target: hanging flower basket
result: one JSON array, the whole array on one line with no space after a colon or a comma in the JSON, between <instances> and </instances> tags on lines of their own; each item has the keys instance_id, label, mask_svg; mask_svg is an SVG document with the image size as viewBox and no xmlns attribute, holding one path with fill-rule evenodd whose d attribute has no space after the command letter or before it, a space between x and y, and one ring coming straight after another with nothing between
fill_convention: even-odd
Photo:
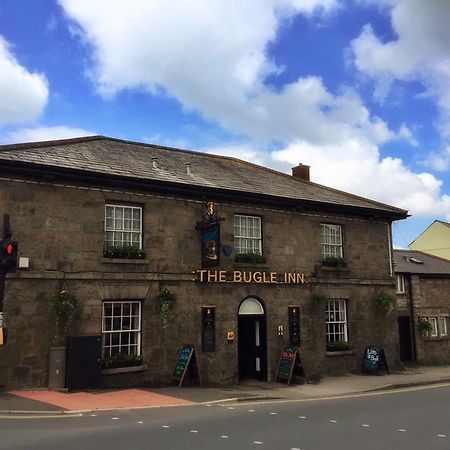
<instances>
[{"instance_id":1,"label":"hanging flower basket","mask_svg":"<svg viewBox=\"0 0 450 450\"><path fill-rule=\"evenodd\" d=\"M385 316L387 316L394 308L396 301L396 299L392 296L382 291L381 291L376 294L375 300L377 305L379 309L383 314Z\"/></svg>"},{"instance_id":2,"label":"hanging flower basket","mask_svg":"<svg viewBox=\"0 0 450 450\"><path fill-rule=\"evenodd\" d=\"M72 321L74 317L78 301L76 296L70 293L66 290L62 290L57 294L53 295L50 299L50 303L54 313L56 317L56 323L58 328L62 331L66 332L68 327Z\"/></svg>"},{"instance_id":3,"label":"hanging flower basket","mask_svg":"<svg viewBox=\"0 0 450 450\"><path fill-rule=\"evenodd\" d=\"M164 288L160 295L158 300L159 306L159 310L162 326L163 329L168 327L173 320L173 308L176 301L176 296L167 289L169 288Z\"/></svg>"}]
</instances>

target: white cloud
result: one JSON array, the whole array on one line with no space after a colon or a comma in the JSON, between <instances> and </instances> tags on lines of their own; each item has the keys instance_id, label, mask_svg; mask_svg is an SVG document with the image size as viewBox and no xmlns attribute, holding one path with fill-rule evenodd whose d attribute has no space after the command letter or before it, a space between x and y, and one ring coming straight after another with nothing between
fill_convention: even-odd
<instances>
[{"instance_id":1,"label":"white cloud","mask_svg":"<svg viewBox=\"0 0 450 450\"><path fill-rule=\"evenodd\" d=\"M450 2L446 0L425 1L421 0L383 0L383 5L388 7L392 26L397 38L387 42L376 36L372 27L368 24L364 27L359 37L354 40L351 45L356 66L360 71L374 78L377 83L375 94L380 100L387 95L391 82L395 80L418 81L422 83L427 95L434 97L442 111L440 127L444 136L450 136L450 28L448 23L450 15ZM379 0L364 0L365 3L380 4Z\"/></svg>"},{"instance_id":2,"label":"white cloud","mask_svg":"<svg viewBox=\"0 0 450 450\"><path fill-rule=\"evenodd\" d=\"M347 191L352 192L406 209L416 215L441 215L445 212L450 218L450 197L442 194L442 182L429 173L414 173L407 168L400 159L388 157L381 159L377 146L360 139L348 138L350 139L332 145L322 146L315 146L300 140L294 142L283 150L275 152L271 155L275 160L288 162L292 167L300 162L311 166L311 177L313 181Z\"/></svg>"},{"instance_id":3,"label":"white cloud","mask_svg":"<svg viewBox=\"0 0 450 450\"><path fill-rule=\"evenodd\" d=\"M36 119L42 112L48 100L48 90L47 81L44 75L27 71L16 59L10 50L8 44L4 38L0 35L0 125L23 122Z\"/></svg>"},{"instance_id":4,"label":"white cloud","mask_svg":"<svg viewBox=\"0 0 450 450\"><path fill-rule=\"evenodd\" d=\"M424 162L424 165L436 171L445 171L449 168L450 164L450 146L448 146L440 153L432 152Z\"/></svg>"},{"instance_id":5,"label":"white cloud","mask_svg":"<svg viewBox=\"0 0 450 450\"><path fill-rule=\"evenodd\" d=\"M266 76L282 71L268 55L267 46L275 40L283 20L302 14L314 20L324 17L339 7L339 2L330 0L251 0L231 2L227 0L188 2L184 1L92 0L58 0L80 35L92 50L91 79L100 93L107 98L127 89L140 89L155 95L163 93L177 99L186 110L199 112L205 119L217 121L224 129L246 136L263 147L269 142L276 140L284 143L284 149L269 155L255 150L256 145L217 147L208 151L231 155L287 171L300 162L310 164L312 176L316 181L410 209L415 214L450 214L450 197L442 194L441 182L431 174L413 172L397 158L381 158L378 147L390 140L405 139L413 145L417 144L411 131L404 123L396 133L379 117L372 115L358 94L352 88L344 87L338 92L330 92L318 76L300 78L276 91L265 85ZM425 45L412 38L404 46L396 42L383 44L368 26L352 45L358 68L379 80L380 91L388 88L391 80L397 77L415 77L422 60L433 64L435 77L445 78L447 66L436 64L444 49L434 53L433 41L439 37L426 22L421 16L410 27L430 31L429 44ZM404 18L395 17L394 28L400 30L399 39L403 40ZM421 0L400 3L400 12L408 10L410 4L420 10ZM418 55L402 49L419 45ZM384 0L383 5L387 7L395 0ZM423 2L424 17L429 3ZM416 28L416 22L425 23ZM439 86L437 82L427 86Z\"/></svg>"},{"instance_id":6,"label":"white cloud","mask_svg":"<svg viewBox=\"0 0 450 450\"><path fill-rule=\"evenodd\" d=\"M33 142L50 140L71 138L76 137L93 135L98 134L91 131L83 129L65 126L57 126L47 127L41 126L43 127L25 128L16 130L6 134L1 140L3 144L7 144L25 142Z\"/></svg>"}]
</instances>

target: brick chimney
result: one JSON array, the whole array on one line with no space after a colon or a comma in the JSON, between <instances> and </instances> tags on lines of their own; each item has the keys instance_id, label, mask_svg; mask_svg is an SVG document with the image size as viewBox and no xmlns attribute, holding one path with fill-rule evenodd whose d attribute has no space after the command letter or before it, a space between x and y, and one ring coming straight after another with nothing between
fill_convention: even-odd
<instances>
[{"instance_id":1,"label":"brick chimney","mask_svg":"<svg viewBox=\"0 0 450 450\"><path fill-rule=\"evenodd\" d=\"M306 181L310 181L310 166L306 165L304 165L300 163L298 166L292 168L292 176L295 178L300 179Z\"/></svg>"}]
</instances>

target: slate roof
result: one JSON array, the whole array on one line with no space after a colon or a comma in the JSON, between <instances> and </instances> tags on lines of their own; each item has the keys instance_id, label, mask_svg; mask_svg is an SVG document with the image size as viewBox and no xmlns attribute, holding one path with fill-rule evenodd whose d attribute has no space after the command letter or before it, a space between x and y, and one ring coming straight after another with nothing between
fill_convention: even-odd
<instances>
[{"instance_id":1,"label":"slate roof","mask_svg":"<svg viewBox=\"0 0 450 450\"><path fill-rule=\"evenodd\" d=\"M407 211L310 182L297 179L292 176L234 158L127 141L101 136L88 137L32 143L17 144L0 146L0 164L4 165L48 168L49 170L70 169L78 172L120 177L150 184L157 182L171 183L183 186L217 189L221 191L247 193L284 199L358 208L380 213L396 219L407 218ZM186 172L186 164L190 164L191 174ZM153 158L156 158L157 169L153 167Z\"/></svg>"},{"instance_id":2,"label":"slate roof","mask_svg":"<svg viewBox=\"0 0 450 450\"><path fill-rule=\"evenodd\" d=\"M434 275L450 275L450 261L415 250L394 250L394 272L399 273L423 274Z\"/></svg>"}]
</instances>

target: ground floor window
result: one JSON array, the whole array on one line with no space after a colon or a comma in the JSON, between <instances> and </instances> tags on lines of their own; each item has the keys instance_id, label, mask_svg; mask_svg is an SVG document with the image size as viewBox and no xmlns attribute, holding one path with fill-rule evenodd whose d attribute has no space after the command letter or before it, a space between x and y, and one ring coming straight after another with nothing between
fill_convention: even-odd
<instances>
[{"instance_id":1,"label":"ground floor window","mask_svg":"<svg viewBox=\"0 0 450 450\"><path fill-rule=\"evenodd\" d=\"M443 337L448 337L448 327L447 323L449 318L445 316L435 316L433 317L423 317L422 320L426 320L431 326L431 330L428 334L428 337L434 338Z\"/></svg>"},{"instance_id":2,"label":"ground floor window","mask_svg":"<svg viewBox=\"0 0 450 450\"><path fill-rule=\"evenodd\" d=\"M102 327L103 345L103 357L110 357L121 354L124 355L141 355L141 302L137 301L105 301L103 304Z\"/></svg>"},{"instance_id":3,"label":"ground floor window","mask_svg":"<svg viewBox=\"0 0 450 450\"><path fill-rule=\"evenodd\" d=\"M332 299L327 302L325 313L326 327L326 337L327 343L340 342L348 342L347 323L347 301L342 299Z\"/></svg>"}]
</instances>

